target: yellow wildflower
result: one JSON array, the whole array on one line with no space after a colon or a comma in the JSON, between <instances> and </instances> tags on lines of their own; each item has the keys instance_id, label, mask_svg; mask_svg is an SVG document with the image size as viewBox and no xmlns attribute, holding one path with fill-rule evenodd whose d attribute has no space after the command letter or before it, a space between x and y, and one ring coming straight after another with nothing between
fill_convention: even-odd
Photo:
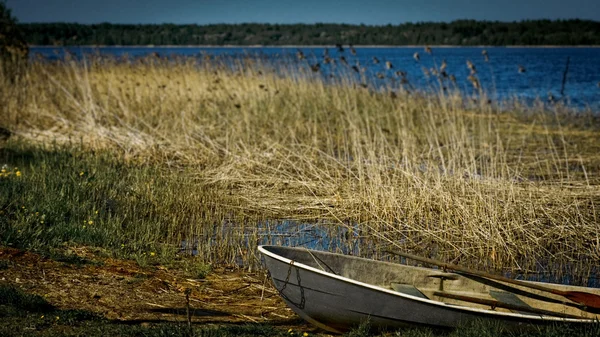
<instances>
[{"instance_id":1,"label":"yellow wildflower","mask_svg":"<svg viewBox=\"0 0 600 337\"><path fill-rule=\"evenodd\" d=\"M83 170L82 172L79 173L80 176L83 176L84 174Z\"/></svg>"},{"instance_id":2,"label":"yellow wildflower","mask_svg":"<svg viewBox=\"0 0 600 337\"><path fill-rule=\"evenodd\" d=\"M87 227L84 225L81 227L84 229Z\"/></svg>"},{"instance_id":3,"label":"yellow wildflower","mask_svg":"<svg viewBox=\"0 0 600 337\"><path fill-rule=\"evenodd\" d=\"M90 219L88 222L89 225L92 225L93 223L92 219L91 221Z\"/></svg>"},{"instance_id":4,"label":"yellow wildflower","mask_svg":"<svg viewBox=\"0 0 600 337\"><path fill-rule=\"evenodd\" d=\"M307 337L309 334L306 332L304 332L303 335L305 337Z\"/></svg>"},{"instance_id":5,"label":"yellow wildflower","mask_svg":"<svg viewBox=\"0 0 600 337\"><path fill-rule=\"evenodd\" d=\"M150 254L151 256L155 256L157 254L155 252L151 252Z\"/></svg>"},{"instance_id":6,"label":"yellow wildflower","mask_svg":"<svg viewBox=\"0 0 600 337\"><path fill-rule=\"evenodd\" d=\"M20 171L16 171L15 175L18 177L22 176L21 175L21 172Z\"/></svg>"}]
</instances>

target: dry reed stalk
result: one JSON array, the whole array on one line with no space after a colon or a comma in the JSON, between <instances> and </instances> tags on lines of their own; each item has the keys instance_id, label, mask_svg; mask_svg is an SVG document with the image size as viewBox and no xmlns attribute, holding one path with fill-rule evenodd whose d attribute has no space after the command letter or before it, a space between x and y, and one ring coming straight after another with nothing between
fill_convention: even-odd
<instances>
[{"instance_id":1,"label":"dry reed stalk","mask_svg":"<svg viewBox=\"0 0 600 337\"><path fill-rule=\"evenodd\" d=\"M90 149L112 149L126 160L159 163L184 172L189 179L188 191L210 187L220 191L208 202L224 210L218 217L222 223L243 224L261 219L325 219L354 231L347 243L369 242L471 263L482 263L491 268L539 269L539 263L579 266L589 272L584 263L600 258L599 220L595 210L600 198L598 129L580 127L566 117L534 110L497 112L487 105L466 107L458 93L437 96L402 93L394 96L352 87L349 77L331 86L310 72L281 76L267 66L241 60L237 70L228 70L224 65L189 61L142 60L131 62L92 59L85 62L33 63L21 86L4 90L0 99L15 131L22 137L40 142L79 143ZM217 232L210 249L223 252L218 258L235 263L240 250L246 251L243 232L232 231L231 235ZM208 239L215 218L207 217L188 228L175 227L169 230Z\"/></svg>"}]
</instances>

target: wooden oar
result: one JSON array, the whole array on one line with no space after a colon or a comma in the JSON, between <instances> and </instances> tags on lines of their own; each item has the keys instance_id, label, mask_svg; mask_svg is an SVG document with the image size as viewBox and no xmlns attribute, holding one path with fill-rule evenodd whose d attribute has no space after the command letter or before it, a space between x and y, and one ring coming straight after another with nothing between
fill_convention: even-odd
<instances>
[{"instance_id":1,"label":"wooden oar","mask_svg":"<svg viewBox=\"0 0 600 337\"><path fill-rule=\"evenodd\" d=\"M387 251L388 253L400 256L421 262L441 267L445 269L464 273L513 284L550 293L564 297L583 306L582 310L585 310L585 307L596 309L600 309L600 295L578 291L564 291L529 282L508 278L503 276L495 275L448 263L418 256L403 252Z\"/></svg>"},{"instance_id":2,"label":"wooden oar","mask_svg":"<svg viewBox=\"0 0 600 337\"><path fill-rule=\"evenodd\" d=\"M496 300L492 300L481 298L468 296L460 294L456 294L445 292L436 291L432 294L436 296L458 300L473 303L475 303L492 306L492 310L497 307L517 311L538 314L548 316L562 317L563 318L585 319L586 317L579 316L562 313L541 309L507 303Z\"/></svg>"}]
</instances>

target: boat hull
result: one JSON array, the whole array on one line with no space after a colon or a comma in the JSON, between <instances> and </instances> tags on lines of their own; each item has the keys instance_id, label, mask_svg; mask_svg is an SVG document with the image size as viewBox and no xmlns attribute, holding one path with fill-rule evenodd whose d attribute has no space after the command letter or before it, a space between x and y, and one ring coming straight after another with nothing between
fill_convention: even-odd
<instances>
[{"instance_id":1,"label":"boat hull","mask_svg":"<svg viewBox=\"0 0 600 337\"><path fill-rule=\"evenodd\" d=\"M590 322L592 320L583 320L548 318L540 315L498 314L488 310L472 309L417 297L353 280L340 275L334 268L330 270L322 266L318 269L292 259L300 257L304 250L317 261L326 253L330 265L355 264L362 259L354 257L306 250L307 249L269 246L258 247L264 257L264 262L274 285L288 306L301 317L314 325L331 332L344 332L366 321L374 328L385 329L393 329L410 326L428 326L442 328L454 328L478 320L490 320L514 328L518 328L531 325L539 325L562 321L574 323ZM372 263L383 263L387 268L388 263L368 260Z\"/></svg>"}]
</instances>

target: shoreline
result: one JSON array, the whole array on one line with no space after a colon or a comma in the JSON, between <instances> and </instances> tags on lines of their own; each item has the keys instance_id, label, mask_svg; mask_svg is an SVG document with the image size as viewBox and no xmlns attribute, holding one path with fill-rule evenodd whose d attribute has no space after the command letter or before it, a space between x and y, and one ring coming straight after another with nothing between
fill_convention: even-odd
<instances>
[{"instance_id":1,"label":"shoreline","mask_svg":"<svg viewBox=\"0 0 600 337\"><path fill-rule=\"evenodd\" d=\"M268 48L291 48L336 48L336 45L69 45L65 46L43 45L29 45L29 48L190 48L188 49L197 48L247 48L251 49ZM504 46L484 45L474 45L470 46L458 45L353 45L354 48L423 48L427 46L433 48L541 48L600 48L600 45L508 45Z\"/></svg>"}]
</instances>

